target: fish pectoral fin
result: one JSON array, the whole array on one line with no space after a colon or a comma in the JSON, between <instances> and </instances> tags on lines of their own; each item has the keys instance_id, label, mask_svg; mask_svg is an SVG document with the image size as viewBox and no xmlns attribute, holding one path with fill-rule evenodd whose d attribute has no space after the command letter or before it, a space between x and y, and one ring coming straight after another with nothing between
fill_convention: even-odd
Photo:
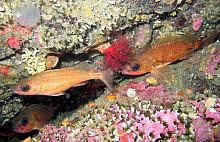
<instances>
[{"instance_id":1,"label":"fish pectoral fin","mask_svg":"<svg viewBox=\"0 0 220 142\"><path fill-rule=\"evenodd\" d=\"M179 60L181 61L182 60L186 60L192 57L194 52L192 51L195 50L191 48L190 50L189 48L190 52L188 53L189 54L185 56L180 58Z\"/></svg>"},{"instance_id":2,"label":"fish pectoral fin","mask_svg":"<svg viewBox=\"0 0 220 142\"><path fill-rule=\"evenodd\" d=\"M102 77L100 78L107 86L112 93L114 91L113 82L113 78L114 72L110 69L106 69L108 70L102 71Z\"/></svg>"},{"instance_id":3,"label":"fish pectoral fin","mask_svg":"<svg viewBox=\"0 0 220 142\"><path fill-rule=\"evenodd\" d=\"M39 127L35 127L32 129L37 130L41 132L44 130L42 125L41 127L37 128Z\"/></svg>"},{"instance_id":4,"label":"fish pectoral fin","mask_svg":"<svg viewBox=\"0 0 220 142\"><path fill-rule=\"evenodd\" d=\"M180 60L184 60L188 59L193 55L188 55L186 56L185 56L179 59Z\"/></svg>"},{"instance_id":5,"label":"fish pectoral fin","mask_svg":"<svg viewBox=\"0 0 220 142\"><path fill-rule=\"evenodd\" d=\"M163 82L165 82L170 84L174 81L172 81L172 76L170 75L166 75L166 73L164 73L169 71L169 69L166 65L166 67L162 67L158 68L159 67L153 68L152 68L150 72L159 80Z\"/></svg>"},{"instance_id":6,"label":"fish pectoral fin","mask_svg":"<svg viewBox=\"0 0 220 142\"><path fill-rule=\"evenodd\" d=\"M61 92L54 94L48 96L60 96L65 95L65 92Z\"/></svg>"},{"instance_id":7,"label":"fish pectoral fin","mask_svg":"<svg viewBox=\"0 0 220 142\"><path fill-rule=\"evenodd\" d=\"M171 62L167 62L167 63L156 66L156 67L154 68L159 70L167 68L167 65L171 64Z\"/></svg>"},{"instance_id":8,"label":"fish pectoral fin","mask_svg":"<svg viewBox=\"0 0 220 142\"><path fill-rule=\"evenodd\" d=\"M181 37L177 35L171 34L163 34L165 35L161 35L160 37L153 41L151 45L153 45L150 47L160 46L158 45L170 43L181 39Z\"/></svg>"},{"instance_id":9,"label":"fish pectoral fin","mask_svg":"<svg viewBox=\"0 0 220 142\"><path fill-rule=\"evenodd\" d=\"M89 82L86 81L85 82L79 83L72 86L72 87L76 87L85 85Z\"/></svg>"}]
</instances>

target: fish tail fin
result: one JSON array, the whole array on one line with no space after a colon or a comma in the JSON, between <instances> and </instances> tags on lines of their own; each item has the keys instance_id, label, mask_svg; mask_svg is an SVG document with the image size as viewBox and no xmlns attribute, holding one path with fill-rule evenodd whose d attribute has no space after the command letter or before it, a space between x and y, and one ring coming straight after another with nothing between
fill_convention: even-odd
<instances>
[{"instance_id":1,"label":"fish tail fin","mask_svg":"<svg viewBox=\"0 0 220 142\"><path fill-rule=\"evenodd\" d=\"M215 42L220 34L220 30L212 32L211 33L206 36L208 37L206 37L202 39L201 38L200 45L202 47L207 46L212 43Z\"/></svg>"},{"instance_id":2,"label":"fish tail fin","mask_svg":"<svg viewBox=\"0 0 220 142\"><path fill-rule=\"evenodd\" d=\"M107 69L107 70L102 71L102 75L101 79L107 86L112 93L114 89L113 84L113 71L111 69Z\"/></svg>"}]
</instances>

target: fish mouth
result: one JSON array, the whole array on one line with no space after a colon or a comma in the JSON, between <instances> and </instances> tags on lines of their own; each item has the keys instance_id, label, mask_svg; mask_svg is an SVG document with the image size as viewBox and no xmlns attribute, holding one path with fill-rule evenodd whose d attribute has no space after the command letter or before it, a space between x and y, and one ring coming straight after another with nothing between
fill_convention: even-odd
<instances>
[{"instance_id":1,"label":"fish mouth","mask_svg":"<svg viewBox=\"0 0 220 142\"><path fill-rule=\"evenodd\" d=\"M21 127L21 125L16 122L12 122L11 126L11 130L14 132L19 133L26 133L31 131L28 131Z\"/></svg>"},{"instance_id":2,"label":"fish mouth","mask_svg":"<svg viewBox=\"0 0 220 142\"><path fill-rule=\"evenodd\" d=\"M17 90L17 87L15 86L11 88L13 94L19 94Z\"/></svg>"},{"instance_id":3,"label":"fish mouth","mask_svg":"<svg viewBox=\"0 0 220 142\"><path fill-rule=\"evenodd\" d=\"M11 88L12 93L15 94L23 95L21 91L17 88L19 88L19 86L15 86Z\"/></svg>"},{"instance_id":4,"label":"fish mouth","mask_svg":"<svg viewBox=\"0 0 220 142\"><path fill-rule=\"evenodd\" d=\"M131 75L133 74L130 72L129 73L130 67L129 65L126 65L121 72L122 74Z\"/></svg>"},{"instance_id":5,"label":"fish mouth","mask_svg":"<svg viewBox=\"0 0 220 142\"><path fill-rule=\"evenodd\" d=\"M17 132L17 126L15 122L12 122L11 125L11 129L13 132Z\"/></svg>"},{"instance_id":6,"label":"fish mouth","mask_svg":"<svg viewBox=\"0 0 220 142\"><path fill-rule=\"evenodd\" d=\"M130 75L133 74L127 71L123 70L122 73L123 74Z\"/></svg>"}]
</instances>

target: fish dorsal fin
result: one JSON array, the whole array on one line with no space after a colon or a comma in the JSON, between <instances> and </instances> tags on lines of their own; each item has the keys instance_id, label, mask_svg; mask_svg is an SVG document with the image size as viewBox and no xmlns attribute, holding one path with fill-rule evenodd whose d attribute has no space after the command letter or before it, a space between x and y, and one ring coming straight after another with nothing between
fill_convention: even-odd
<instances>
[{"instance_id":1,"label":"fish dorsal fin","mask_svg":"<svg viewBox=\"0 0 220 142\"><path fill-rule=\"evenodd\" d=\"M180 39L181 36L173 34L165 34L157 38L153 41L151 45L153 46L151 47L154 47L162 44L171 43L176 41Z\"/></svg>"},{"instance_id":2,"label":"fish dorsal fin","mask_svg":"<svg viewBox=\"0 0 220 142\"><path fill-rule=\"evenodd\" d=\"M192 33L194 32L189 32L191 31L187 32L184 36L183 34L182 39L190 41L194 41L197 40L197 36L194 34Z\"/></svg>"},{"instance_id":3,"label":"fish dorsal fin","mask_svg":"<svg viewBox=\"0 0 220 142\"><path fill-rule=\"evenodd\" d=\"M95 69L94 65L88 63L84 61L85 62L82 62L74 66L73 69L77 70L88 71L95 70Z\"/></svg>"},{"instance_id":4,"label":"fish dorsal fin","mask_svg":"<svg viewBox=\"0 0 220 142\"><path fill-rule=\"evenodd\" d=\"M167 85L172 85L173 83L172 76L168 75L168 73L170 69L168 66L160 66L162 67L158 67L152 68L150 72L159 80L164 83L169 84Z\"/></svg>"}]
</instances>

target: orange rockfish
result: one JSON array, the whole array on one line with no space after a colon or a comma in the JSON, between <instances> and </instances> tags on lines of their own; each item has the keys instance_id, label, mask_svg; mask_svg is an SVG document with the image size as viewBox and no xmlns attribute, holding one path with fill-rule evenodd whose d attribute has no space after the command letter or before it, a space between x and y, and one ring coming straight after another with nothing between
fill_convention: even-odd
<instances>
[{"instance_id":1,"label":"orange rockfish","mask_svg":"<svg viewBox=\"0 0 220 142\"><path fill-rule=\"evenodd\" d=\"M88 80L96 79L100 79L101 80L107 85L111 92L112 90L113 92L112 80L113 82L113 72L109 69L108 69L104 71L96 71L93 66L85 62L83 62L73 67L67 68L57 69L45 71L38 74L36 74L25 79L23 79L13 88L13 92L18 94L25 95L43 95L54 96L58 96L63 94L63 92L72 87L80 86L86 84Z\"/></svg>"},{"instance_id":2,"label":"orange rockfish","mask_svg":"<svg viewBox=\"0 0 220 142\"><path fill-rule=\"evenodd\" d=\"M123 74L134 75L141 75L150 72L155 74L159 74L159 73L158 69L174 62L180 60L187 58L187 56L191 54L200 47L205 46L213 42L218 35L219 32L214 32L216 33L212 33L207 37L201 40L199 40L196 36L191 34L182 36L169 35L165 37L163 37L159 39L149 47L146 48L146 50L138 54L133 56L131 62L128 63L125 67L122 72Z\"/></svg>"},{"instance_id":3,"label":"orange rockfish","mask_svg":"<svg viewBox=\"0 0 220 142\"><path fill-rule=\"evenodd\" d=\"M12 129L14 132L21 133L26 133L31 131L40 129L41 128L48 123L52 116L53 116L54 112L56 109L56 107L54 107L51 105L35 104L33 104L29 106L21 110L21 111L12 121Z\"/></svg>"}]
</instances>

